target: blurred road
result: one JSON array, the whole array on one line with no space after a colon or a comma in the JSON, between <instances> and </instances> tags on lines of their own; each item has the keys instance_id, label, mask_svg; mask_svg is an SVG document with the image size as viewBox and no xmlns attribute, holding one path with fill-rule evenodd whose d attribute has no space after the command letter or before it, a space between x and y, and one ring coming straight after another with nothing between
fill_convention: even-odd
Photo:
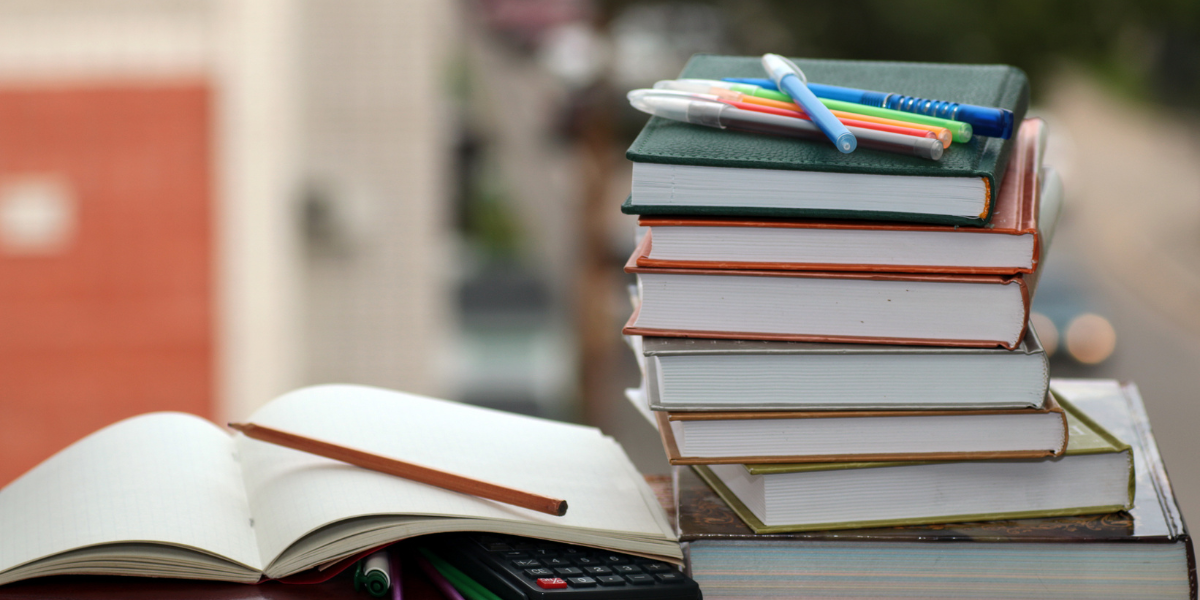
<instances>
[{"instance_id":1,"label":"blurred road","mask_svg":"<svg viewBox=\"0 0 1200 600\"><path fill-rule=\"evenodd\" d=\"M1200 139L1200 120L1195 116L1158 112L1110 96L1082 77L1068 74L1060 79L1040 113L1050 121L1052 140L1046 161L1062 171L1067 195L1066 210L1047 262L1048 277L1059 267L1085 271L1076 275L1091 282L1092 302L1113 323L1118 339L1114 356L1096 367L1086 367L1057 359L1051 372L1056 376L1109 377L1138 383L1184 514L1200 520L1200 397Z\"/></svg>"}]
</instances>

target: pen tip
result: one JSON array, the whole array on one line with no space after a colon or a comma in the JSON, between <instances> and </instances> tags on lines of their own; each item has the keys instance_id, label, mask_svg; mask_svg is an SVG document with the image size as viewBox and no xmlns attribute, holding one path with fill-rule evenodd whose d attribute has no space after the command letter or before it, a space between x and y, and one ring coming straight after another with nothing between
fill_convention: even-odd
<instances>
[{"instance_id":1,"label":"pen tip","mask_svg":"<svg viewBox=\"0 0 1200 600\"><path fill-rule=\"evenodd\" d=\"M851 153L856 149L857 141L853 134L847 131L839 136L836 141L836 145L842 153Z\"/></svg>"},{"instance_id":2,"label":"pen tip","mask_svg":"<svg viewBox=\"0 0 1200 600\"><path fill-rule=\"evenodd\" d=\"M227 426L234 430L241 431L245 428L246 424L241 423L228 422Z\"/></svg>"}]
</instances>

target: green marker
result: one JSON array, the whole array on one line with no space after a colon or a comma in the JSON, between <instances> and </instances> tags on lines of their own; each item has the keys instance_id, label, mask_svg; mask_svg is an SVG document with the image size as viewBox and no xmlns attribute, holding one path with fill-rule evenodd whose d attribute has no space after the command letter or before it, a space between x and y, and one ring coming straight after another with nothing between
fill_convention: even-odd
<instances>
[{"instance_id":1,"label":"green marker","mask_svg":"<svg viewBox=\"0 0 1200 600\"><path fill-rule=\"evenodd\" d=\"M418 550L433 566L445 578L461 593L470 600L501 600L501 598L435 554L427 548L421 546Z\"/></svg>"},{"instance_id":2,"label":"green marker","mask_svg":"<svg viewBox=\"0 0 1200 600\"><path fill-rule=\"evenodd\" d=\"M793 99L785 93L747 84L731 84L728 89L752 96L768 99L792 103Z\"/></svg>"},{"instance_id":3,"label":"green marker","mask_svg":"<svg viewBox=\"0 0 1200 600\"><path fill-rule=\"evenodd\" d=\"M911 123L942 127L950 131L953 141L961 143L969 141L973 134L972 126L968 123L947 119L860 104L823 98L817 98L829 109ZM659 80L653 88L703 93L709 93L709 89L713 87L723 88L749 96L784 102L793 103L792 97L778 91L767 89L756 85L704 79Z\"/></svg>"},{"instance_id":4,"label":"green marker","mask_svg":"<svg viewBox=\"0 0 1200 600\"><path fill-rule=\"evenodd\" d=\"M824 105L830 109L908 122L941 127L948 129L951 133L954 142L967 142L972 138L973 132L972 126L968 123L889 109L854 103L823 98L819 98Z\"/></svg>"},{"instance_id":5,"label":"green marker","mask_svg":"<svg viewBox=\"0 0 1200 600\"><path fill-rule=\"evenodd\" d=\"M354 586L356 591L363 587L373 597L382 597L386 595L391 586L390 578L388 574L389 560L387 552L382 550L369 556L358 563L354 578Z\"/></svg>"}]
</instances>

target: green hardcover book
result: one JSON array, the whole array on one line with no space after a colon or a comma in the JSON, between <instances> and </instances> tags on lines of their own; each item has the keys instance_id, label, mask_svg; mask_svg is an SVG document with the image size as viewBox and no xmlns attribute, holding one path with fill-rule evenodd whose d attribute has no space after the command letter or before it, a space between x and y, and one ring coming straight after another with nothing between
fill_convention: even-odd
<instances>
[{"instance_id":1,"label":"green hardcover book","mask_svg":"<svg viewBox=\"0 0 1200 600\"><path fill-rule=\"evenodd\" d=\"M847 462L792 464L717 464L697 467L697 471L756 533L826 530L1110 513L1131 507L1134 491L1134 474L1131 447L1114 436L1061 396L1056 398L1066 413L1069 431L1067 447L1063 457L1038 460Z\"/></svg>"},{"instance_id":2,"label":"green hardcover book","mask_svg":"<svg viewBox=\"0 0 1200 600\"><path fill-rule=\"evenodd\" d=\"M845 155L826 142L715 129L652 117L625 155L634 162L632 194L621 209L626 213L644 215L717 215L747 217L839 218L982 226L989 221L1014 140L974 136L969 142L951 144L939 162L863 148ZM795 59L810 81L1010 109L1019 125L1028 107L1029 87L1025 73L1011 66ZM764 77L759 57L695 55L684 68L680 78Z\"/></svg>"},{"instance_id":3,"label":"green hardcover book","mask_svg":"<svg viewBox=\"0 0 1200 600\"><path fill-rule=\"evenodd\" d=\"M689 574L701 585L706 600L754 598L912 598L1013 600L1018 598L1112 600L1196 598L1195 554L1135 385L1106 380L1053 380L1050 387L1106 430L1132 446L1137 485L1132 508L1109 514L975 522L950 525L921 525L763 534L756 533L688 468L677 468L675 487L676 525L685 546ZM853 501L853 490L843 490L842 499Z\"/></svg>"}]
</instances>

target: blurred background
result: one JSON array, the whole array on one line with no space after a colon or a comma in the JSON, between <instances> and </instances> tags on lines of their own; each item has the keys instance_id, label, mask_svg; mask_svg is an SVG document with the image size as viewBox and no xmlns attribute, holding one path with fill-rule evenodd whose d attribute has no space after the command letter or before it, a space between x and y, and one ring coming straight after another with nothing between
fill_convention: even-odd
<instances>
[{"instance_id":1,"label":"blurred background","mask_svg":"<svg viewBox=\"0 0 1200 600\"><path fill-rule=\"evenodd\" d=\"M86 433L134 414L178 409L221 421L242 418L273 397L301 385L330 381L370 384L598 426L619 439L644 472L667 470L657 436L622 396L640 375L618 332L630 311L623 263L633 247L634 220L617 209L629 190L630 166L622 154L646 119L625 104L624 91L675 76L692 53L781 54L805 57L1015 64L1032 78L1034 114L1048 119L1052 134L1047 161L1064 175L1068 202L1033 307L1056 376L1113 377L1139 383L1186 515L1200 510L1200 299L1200 4L1160 1L892 2L481 0L0 0L0 486Z\"/></svg>"}]
</instances>

